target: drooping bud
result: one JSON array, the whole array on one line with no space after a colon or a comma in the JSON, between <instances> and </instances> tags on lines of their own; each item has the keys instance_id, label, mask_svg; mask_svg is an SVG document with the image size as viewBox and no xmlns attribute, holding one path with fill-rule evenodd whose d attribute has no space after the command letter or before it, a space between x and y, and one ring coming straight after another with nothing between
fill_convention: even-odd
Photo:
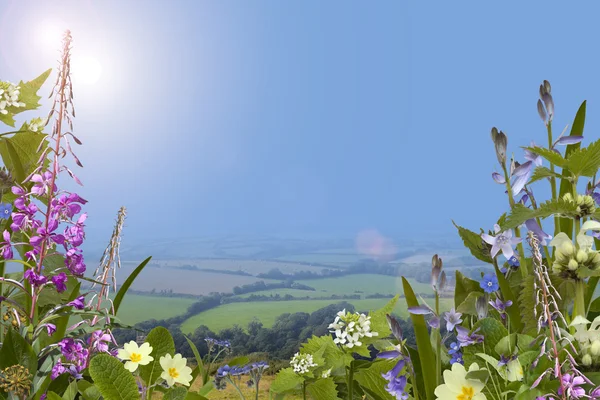
<instances>
[{"instance_id":1,"label":"drooping bud","mask_svg":"<svg viewBox=\"0 0 600 400\"><path fill-rule=\"evenodd\" d=\"M541 101L543 102L545 108L545 112L543 112L544 116L542 118L542 112L540 112L541 104L538 100L538 112L543 121L547 124L551 122L553 118L554 110L554 104L553 99L551 93L551 88L550 83L546 80L540 85L539 92Z\"/></svg>"},{"instance_id":2,"label":"drooping bud","mask_svg":"<svg viewBox=\"0 0 600 400\"><path fill-rule=\"evenodd\" d=\"M585 251L581 249L580 248L577 252L576 257L576 261L579 263L585 263L588 259L588 257Z\"/></svg>"},{"instance_id":3,"label":"drooping bud","mask_svg":"<svg viewBox=\"0 0 600 400\"><path fill-rule=\"evenodd\" d=\"M600 340L594 340L591 345L590 352L591 350L592 355L597 356L599 356L600 354Z\"/></svg>"},{"instance_id":4,"label":"drooping bud","mask_svg":"<svg viewBox=\"0 0 600 400\"><path fill-rule=\"evenodd\" d=\"M392 333L399 342L402 343L403 339L403 335L402 330L399 323L398 322L394 317L389 314L386 314L386 318L389 326Z\"/></svg>"},{"instance_id":5,"label":"drooping bud","mask_svg":"<svg viewBox=\"0 0 600 400\"><path fill-rule=\"evenodd\" d=\"M438 283L442 269L442 259L437 256L439 255L435 254L432 259L431 281L431 284L434 291L437 291Z\"/></svg>"},{"instance_id":6,"label":"drooping bud","mask_svg":"<svg viewBox=\"0 0 600 400\"><path fill-rule=\"evenodd\" d=\"M502 131L498 131L494 126L491 131L491 136L495 146L496 155L498 160L500 164L504 165L506 161L507 137Z\"/></svg>"},{"instance_id":7,"label":"drooping bud","mask_svg":"<svg viewBox=\"0 0 600 400\"><path fill-rule=\"evenodd\" d=\"M543 122L546 123L547 119L547 115L541 100L539 98L537 102L537 107L538 113Z\"/></svg>"},{"instance_id":8,"label":"drooping bud","mask_svg":"<svg viewBox=\"0 0 600 400\"><path fill-rule=\"evenodd\" d=\"M573 271L577 269L579 264L578 263L575 259L571 259L568 264L567 267L569 270Z\"/></svg>"},{"instance_id":9,"label":"drooping bud","mask_svg":"<svg viewBox=\"0 0 600 400\"><path fill-rule=\"evenodd\" d=\"M477 298L476 303L476 310L479 319L483 319L487 317L488 311L488 303L486 297L487 296L481 296Z\"/></svg>"},{"instance_id":10,"label":"drooping bud","mask_svg":"<svg viewBox=\"0 0 600 400\"><path fill-rule=\"evenodd\" d=\"M445 272L446 271L442 271L439 281L437 286L438 292L443 292L446 286L447 282L447 278Z\"/></svg>"}]
</instances>

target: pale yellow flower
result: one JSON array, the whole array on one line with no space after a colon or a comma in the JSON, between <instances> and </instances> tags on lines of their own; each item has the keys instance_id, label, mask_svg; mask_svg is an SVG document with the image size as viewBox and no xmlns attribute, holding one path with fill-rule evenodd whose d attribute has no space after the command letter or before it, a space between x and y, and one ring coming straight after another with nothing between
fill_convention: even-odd
<instances>
[{"instance_id":1,"label":"pale yellow flower","mask_svg":"<svg viewBox=\"0 0 600 400\"><path fill-rule=\"evenodd\" d=\"M470 379L466 379L467 370L459 363L454 363L451 370L445 370L443 375L444 377L444 384L438 386L434 392L437 398L441 400L486 400L486 396L481 392L484 387L484 384L478 380ZM478 364L472 363L469 369L469 372L479 370Z\"/></svg>"},{"instance_id":2,"label":"pale yellow flower","mask_svg":"<svg viewBox=\"0 0 600 400\"><path fill-rule=\"evenodd\" d=\"M514 358L516 359L509 361L506 367L507 367L507 377L508 381L512 382L519 381L523 380L524 375L522 366L518 358Z\"/></svg>"},{"instance_id":3,"label":"pale yellow flower","mask_svg":"<svg viewBox=\"0 0 600 400\"><path fill-rule=\"evenodd\" d=\"M186 365L188 359L182 358L181 354L177 354L173 357L169 354L164 355L166 356L161 357L159 361L163 370L161 377L166 381L169 386L173 386L176 382L188 386L192 380L192 369Z\"/></svg>"},{"instance_id":4,"label":"pale yellow flower","mask_svg":"<svg viewBox=\"0 0 600 400\"><path fill-rule=\"evenodd\" d=\"M118 350L117 357L123 360L128 360L123 367L133 373L138 367L138 365L146 365L155 359L150 355L153 349L148 343L144 343L140 347L135 341L131 341L128 343L124 344L124 348Z\"/></svg>"}]
</instances>

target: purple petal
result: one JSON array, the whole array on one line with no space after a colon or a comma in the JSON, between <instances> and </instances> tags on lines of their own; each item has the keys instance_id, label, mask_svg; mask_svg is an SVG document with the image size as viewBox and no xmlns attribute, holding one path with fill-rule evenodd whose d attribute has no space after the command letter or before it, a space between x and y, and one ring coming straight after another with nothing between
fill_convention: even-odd
<instances>
[{"instance_id":1,"label":"purple petal","mask_svg":"<svg viewBox=\"0 0 600 400\"><path fill-rule=\"evenodd\" d=\"M518 195L523 189L525 186L529 178L531 173L531 168L526 174L517 176L517 177L513 183L512 190L514 196Z\"/></svg>"},{"instance_id":2,"label":"purple petal","mask_svg":"<svg viewBox=\"0 0 600 400\"><path fill-rule=\"evenodd\" d=\"M518 176L525 175L530 171L532 166L532 162L530 161L528 161L522 164L514 170L513 175L514 176Z\"/></svg>"},{"instance_id":3,"label":"purple petal","mask_svg":"<svg viewBox=\"0 0 600 400\"><path fill-rule=\"evenodd\" d=\"M435 316L428 321L428 325L432 328L437 329L439 329L440 325L440 321L439 317Z\"/></svg>"},{"instance_id":4,"label":"purple petal","mask_svg":"<svg viewBox=\"0 0 600 400\"><path fill-rule=\"evenodd\" d=\"M420 315L425 315L432 314L432 310L425 306L417 306L415 307L409 307L408 310L411 314Z\"/></svg>"},{"instance_id":5,"label":"purple petal","mask_svg":"<svg viewBox=\"0 0 600 400\"><path fill-rule=\"evenodd\" d=\"M580 143L583 139L583 136L566 136L562 137L556 141L555 145L568 145Z\"/></svg>"},{"instance_id":6,"label":"purple petal","mask_svg":"<svg viewBox=\"0 0 600 400\"><path fill-rule=\"evenodd\" d=\"M492 177L495 182L499 184L505 184L505 179L503 176L496 172L494 172L493 174L492 172Z\"/></svg>"},{"instance_id":7,"label":"purple petal","mask_svg":"<svg viewBox=\"0 0 600 400\"><path fill-rule=\"evenodd\" d=\"M397 351L387 351L383 352L380 352L377 356L377 358L393 359L398 358L401 354Z\"/></svg>"}]
</instances>

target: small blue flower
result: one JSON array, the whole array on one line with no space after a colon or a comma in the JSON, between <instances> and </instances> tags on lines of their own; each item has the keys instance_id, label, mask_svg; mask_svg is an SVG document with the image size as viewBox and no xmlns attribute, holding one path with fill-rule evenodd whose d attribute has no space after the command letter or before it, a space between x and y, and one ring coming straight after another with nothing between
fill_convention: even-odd
<instances>
[{"instance_id":1,"label":"small blue flower","mask_svg":"<svg viewBox=\"0 0 600 400\"><path fill-rule=\"evenodd\" d=\"M453 342L450 344L450 348L448 351L449 354L452 355L458 352L460 352L460 346L457 342Z\"/></svg>"},{"instance_id":2,"label":"small blue flower","mask_svg":"<svg viewBox=\"0 0 600 400\"><path fill-rule=\"evenodd\" d=\"M520 263L517 257L513 255L509 260L508 258L508 263L511 267L516 268L520 267Z\"/></svg>"},{"instance_id":3,"label":"small blue flower","mask_svg":"<svg viewBox=\"0 0 600 400\"><path fill-rule=\"evenodd\" d=\"M492 293L498 290L499 290L499 284L496 276L492 273L487 273L482 279L480 283L480 287L487 293Z\"/></svg>"},{"instance_id":4,"label":"small blue flower","mask_svg":"<svg viewBox=\"0 0 600 400\"><path fill-rule=\"evenodd\" d=\"M7 219L10 217L12 210L12 205L9 203L0 203L0 219Z\"/></svg>"},{"instance_id":5,"label":"small blue flower","mask_svg":"<svg viewBox=\"0 0 600 400\"><path fill-rule=\"evenodd\" d=\"M453 354L452 353L452 357L450 361L451 364L457 363L464 364L464 361L462 357L462 353L459 351L458 351Z\"/></svg>"}]
</instances>

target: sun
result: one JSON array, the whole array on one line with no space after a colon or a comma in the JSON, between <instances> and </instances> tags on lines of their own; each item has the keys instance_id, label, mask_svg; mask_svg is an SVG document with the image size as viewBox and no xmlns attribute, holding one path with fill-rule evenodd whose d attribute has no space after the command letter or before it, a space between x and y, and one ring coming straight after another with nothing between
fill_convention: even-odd
<instances>
[{"instance_id":1,"label":"sun","mask_svg":"<svg viewBox=\"0 0 600 400\"><path fill-rule=\"evenodd\" d=\"M71 69L74 83L89 85L95 84L102 78L102 65L95 57L73 57Z\"/></svg>"}]
</instances>

